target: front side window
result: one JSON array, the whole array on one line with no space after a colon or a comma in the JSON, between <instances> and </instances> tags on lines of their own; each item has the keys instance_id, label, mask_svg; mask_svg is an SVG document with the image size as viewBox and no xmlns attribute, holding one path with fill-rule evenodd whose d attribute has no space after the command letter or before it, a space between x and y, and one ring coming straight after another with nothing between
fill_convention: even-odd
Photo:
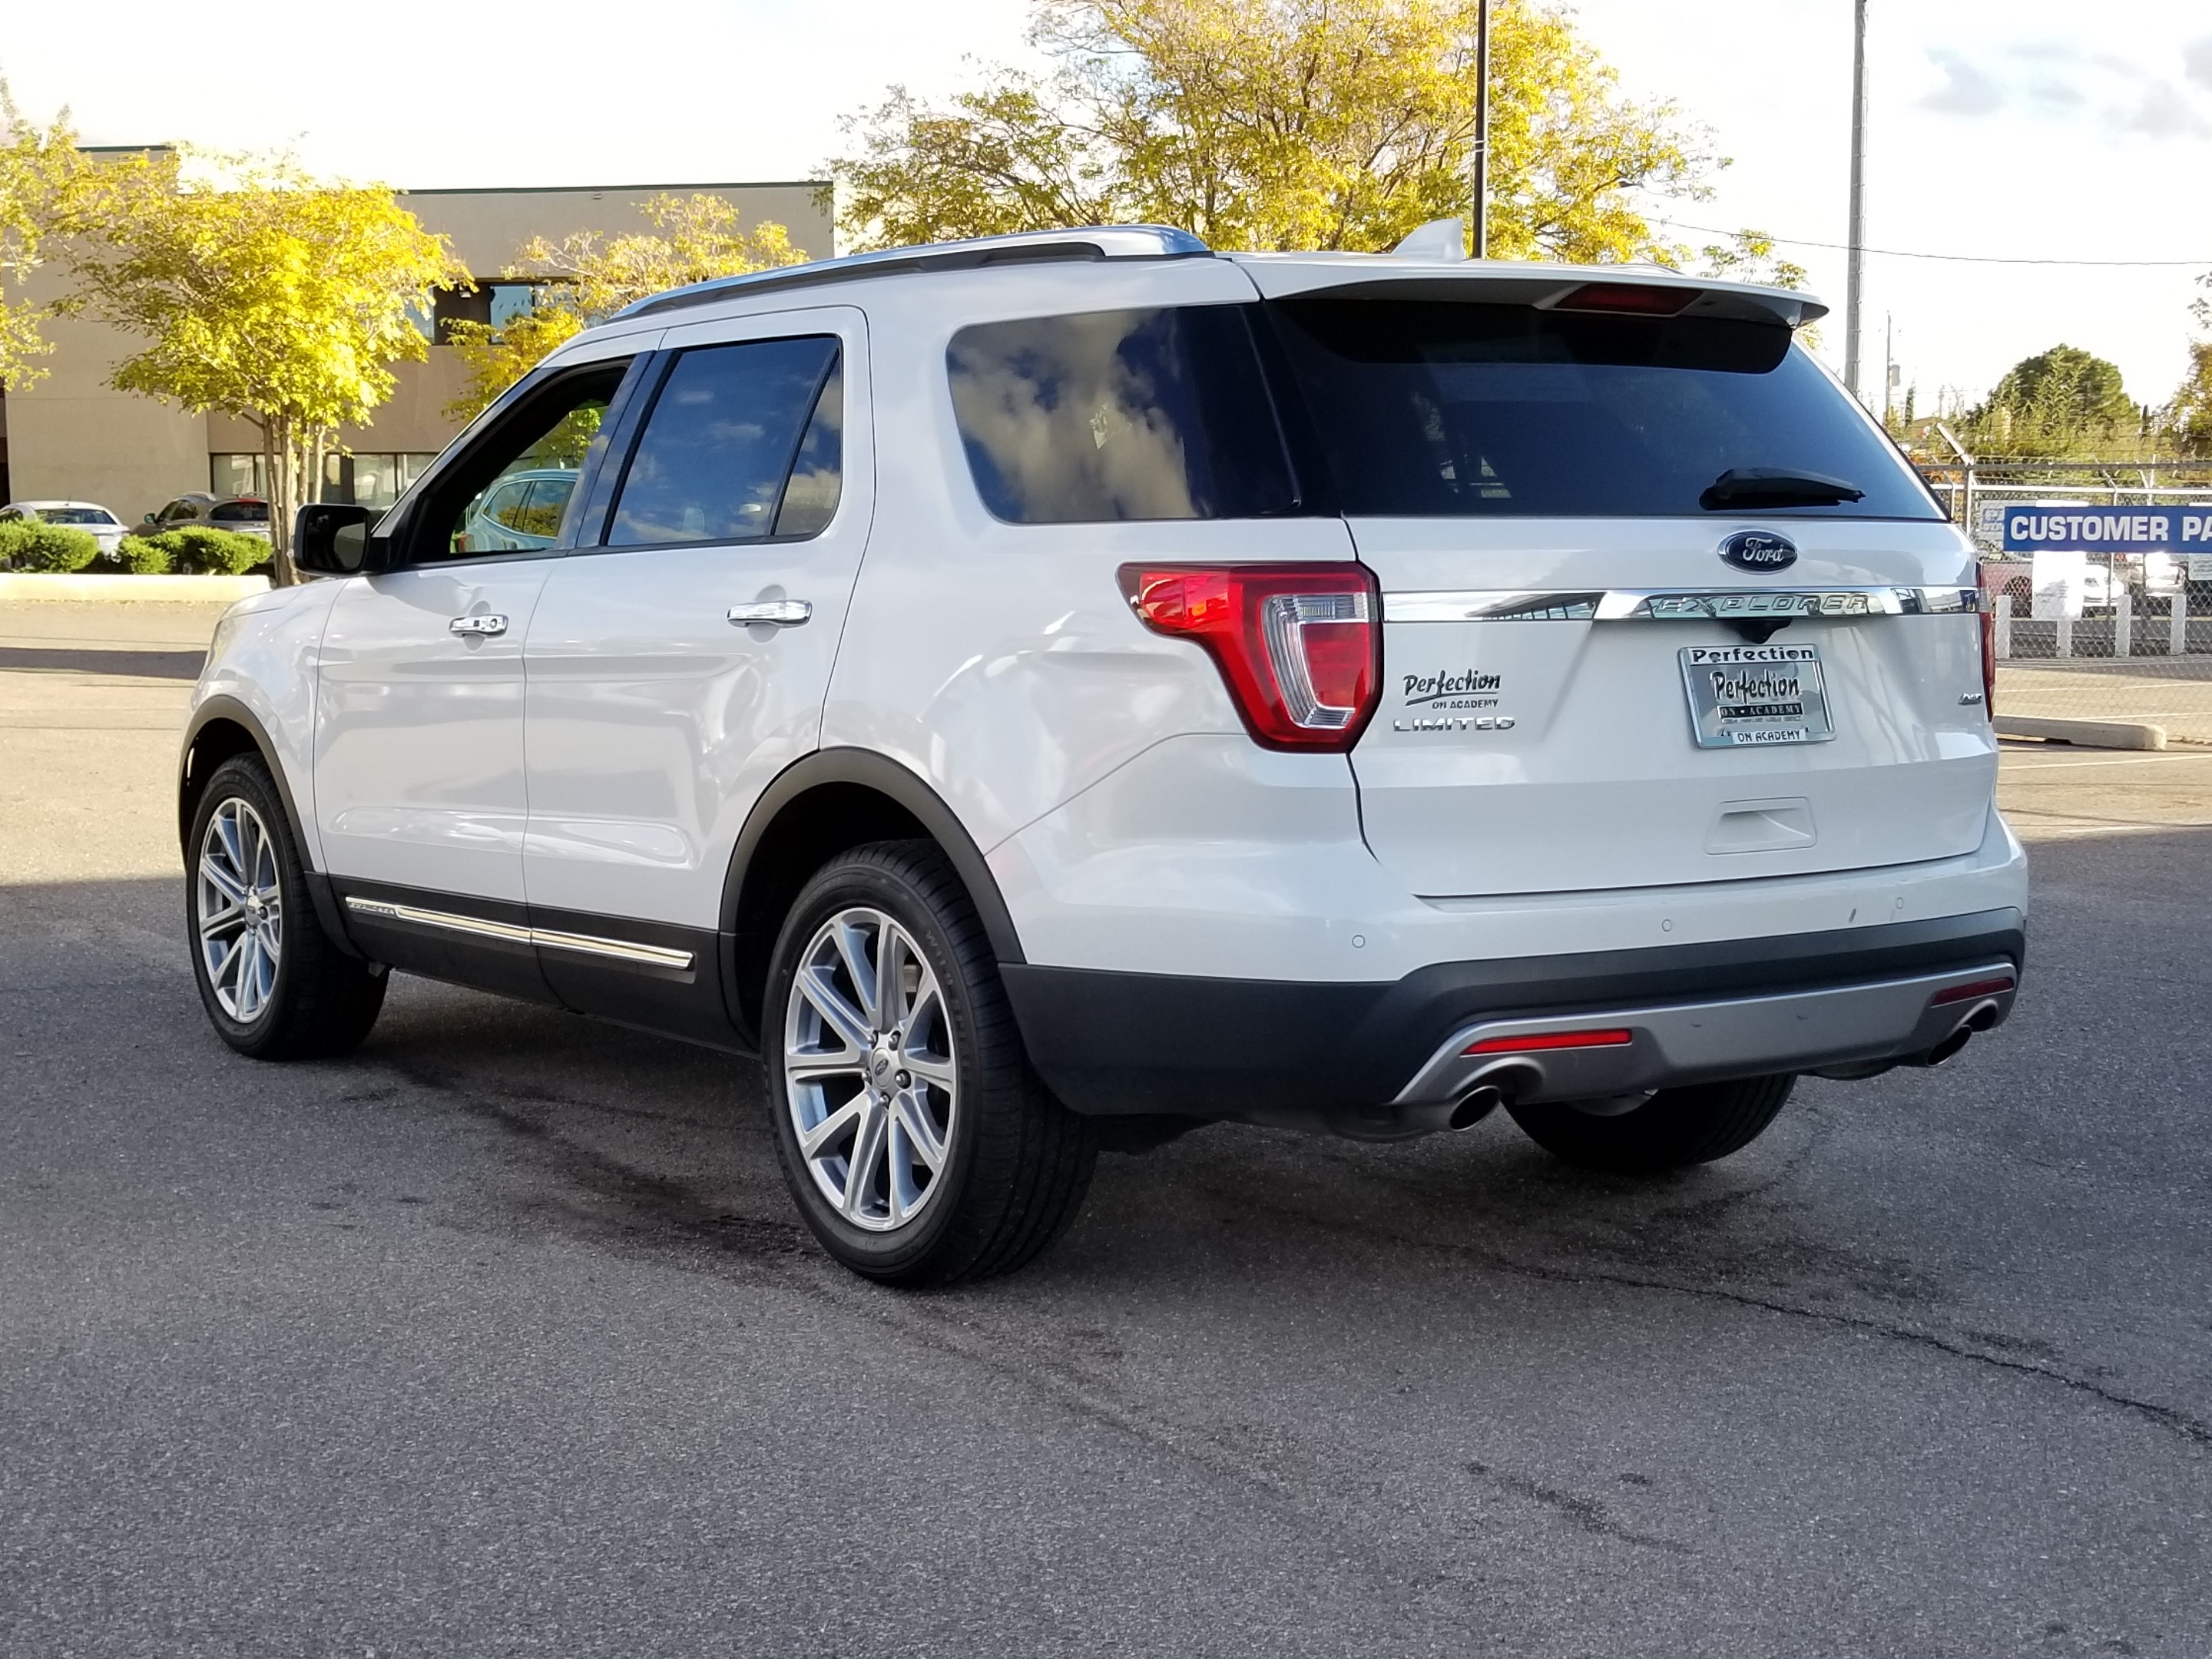
<instances>
[{"instance_id":1,"label":"front side window","mask_svg":"<svg viewBox=\"0 0 2212 1659\"><path fill-rule=\"evenodd\" d=\"M435 481L422 499L419 529L410 537L417 559L464 558L547 550L556 544L571 495L629 363L624 359L566 374L525 398Z\"/></svg>"},{"instance_id":2,"label":"front side window","mask_svg":"<svg viewBox=\"0 0 2212 1659\"><path fill-rule=\"evenodd\" d=\"M1416 516L1732 516L1744 512L1723 477L1760 472L1838 482L1858 492L1856 500L1772 501L1756 511L1922 520L1943 516L1907 465L1777 322L1540 311L1532 307L1457 301L1327 297L1278 301L1268 307L1346 514Z\"/></svg>"},{"instance_id":3,"label":"front side window","mask_svg":"<svg viewBox=\"0 0 2212 1659\"><path fill-rule=\"evenodd\" d=\"M842 389L839 343L835 337L816 336L698 348L682 353L668 373L643 426L620 488L607 540L611 547L755 540L816 533L834 513L841 477Z\"/></svg>"}]
</instances>

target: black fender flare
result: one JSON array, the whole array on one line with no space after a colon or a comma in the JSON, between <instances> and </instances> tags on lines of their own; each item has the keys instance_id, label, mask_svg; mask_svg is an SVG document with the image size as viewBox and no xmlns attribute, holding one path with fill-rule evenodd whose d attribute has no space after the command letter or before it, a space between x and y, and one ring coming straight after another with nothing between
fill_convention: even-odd
<instances>
[{"instance_id":1,"label":"black fender flare","mask_svg":"<svg viewBox=\"0 0 2212 1659\"><path fill-rule=\"evenodd\" d=\"M873 792L896 805L943 848L970 896L996 959L1006 965L1026 962L1010 911L978 844L953 810L923 778L905 766L876 752L839 746L817 750L793 763L773 780L755 803L737 840L726 878L720 916L720 936L728 1011L741 1031L753 1036L750 1015L741 1006L738 947L748 880L760 848L787 808L809 793L825 786L851 785Z\"/></svg>"},{"instance_id":2,"label":"black fender flare","mask_svg":"<svg viewBox=\"0 0 2212 1659\"><path fill-rule=\"evenodd\" d=\"M902 764L872 750L840 747L817 750L793 763L770 782L756 802L736 842L725 886L721 922L726 933L736 929L747 871L763 838L787 805L811 790L827 784L853 784L881 793L909 812L944 849L967 888L999 962L1020 965L1025 962L1012 918L980 848L956 813L922 777Z\"/></svg>"},{"instance_id":3,"label":"black fender flare","mask_svg":"<svg viewBox=\"0 0 2212 1659\"><path fill-rule=\"evenodd\" d=\"M248 735L276 787L301 864L319 921L325 933L344 951L357 957L362 954L352 942L328 877L313 867L300 811L289 780L264 725L249 706L234 696L218 693L206 698L191 712L180 747L178 765L179 842L187 869L191 868L191 823L185 802L198 798L190 793L195 781L191 770L200 733L220 720L239 726Z\"/></svg>"}]
</instances>

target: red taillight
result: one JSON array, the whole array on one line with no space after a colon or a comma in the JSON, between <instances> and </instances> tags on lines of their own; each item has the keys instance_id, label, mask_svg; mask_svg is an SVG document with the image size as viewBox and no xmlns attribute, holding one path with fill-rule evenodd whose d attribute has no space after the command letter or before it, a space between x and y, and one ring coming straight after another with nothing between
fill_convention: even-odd
<instances>
[{"instance_id":1,"label":"red taillight","mask_svg":"<svg viewBox=\"0 0 2212 1659\"><path fill-rule=\"evenodd\" d=\"M1948 988L1936 994L1931 1000L1930 1006L1937 1006L2005 994L2014 989L2015 981L2008 976L1982 981Z\"/></svg>"},{"instance_id":2,"label":"red taillight","mask_svg":"<svg viewBox=\"0 0 2212 1659\"><path fill-rule=\"evenodd\" d=\"M1354 745L1380 700L1380 592L1372 573L1356 562L1205 567L1127 565L1118 571L1121 588L1141 622L1158 634L1191 639L1212 655L1251 737L1265 747L1285 750L1343 751Z\"/></svg>"},{"instance_id":3,"label":"red taillight","mask_svg":"<svg viewBox=\"0 0 2212 1659\"><path fill-rule=\"evenodd\" d=\"M1518 1036L1503 1036L1480 1040L1467 1047L1462 1054L1469 1055L1601 1048L1627 1045L1633 1041L1633 1032L1624 1028L1545 1033Z\"/></svg>"},{"instance_id":4,"label":"red taillight","mask_svg":"<svg viewBox=\"0 0 2212 1659\"><path fill-rule=\"evenodd\" d=\"M1995 601L1985 592L1981 597L1980 634L1984 714L1994 723L1994 696L1996 676Z\"/></svg>"},{"instance_id":5,"label":"red taillight","mask_svg":"<svg viewBox=\"0 0 2212 1659\"><path fill-rule=\"evenodd\" d=\"M1553 309L1582 312L1600 312L1669 318L1684 311L1698 295L1699 290L1689 288L1644 284L1595 283L1582 285L1555 303Z\"/></svg>"}]
</instances>

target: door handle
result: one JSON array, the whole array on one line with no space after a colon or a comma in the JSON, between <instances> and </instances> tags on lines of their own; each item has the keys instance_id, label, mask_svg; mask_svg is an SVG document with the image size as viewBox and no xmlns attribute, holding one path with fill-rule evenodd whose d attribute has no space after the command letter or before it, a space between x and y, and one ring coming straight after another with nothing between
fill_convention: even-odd
<instances>
[{"instance_id":1,"label":"door handle","mask_svg":"<svg viewBox=\"0 0 2212 1659\"><path fill-rule=\"evenodd\" d=\"M810 619L811 612L811 602L787 599L759 602L730 607L726 620L736 625L767 624L778 627L787 627L803 624Z\"/></svg>"},{"instance_id":2,"label":"door handle","mask_svg":"<svg viewBox=\"0 0 2212 1659\"><path fill-rule=\"evenodd\" d=\"M456 635L488 637L503 635L507 630L509 623L504 615L490 614L459 617L449 621L449 631Z\"/></svg>"}]
</instances>

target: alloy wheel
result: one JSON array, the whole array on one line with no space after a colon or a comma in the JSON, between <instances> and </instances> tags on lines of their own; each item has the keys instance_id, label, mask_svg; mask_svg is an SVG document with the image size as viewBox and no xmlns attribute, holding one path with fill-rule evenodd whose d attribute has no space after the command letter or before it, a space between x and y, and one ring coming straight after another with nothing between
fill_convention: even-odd
<instances>
[{"instance_id":1,"label":"alloy wheel","mask_svg":"<svg viewBox=\"0 0 2212 1659\"><path fill-rule=\"evenodd\" d=\"M941 1187L960 1102L958 1069L943 990L915 939L900 923L878 909L842 909L820 926L799 960L787 1006L782 1061L785 1092L800 1156L819 1191L844 1221L866 1231L888 1232L910 1224L926 1210Z\"/></svg>"},{"instance_id":2,"label":"alloy wheel","mask_svg":"<svg viewBox=\"0 0 2212 1659\"><path fill-rule=\"evenodd\" d=\"M244 799L233 796L218 805L204 832L194 881L194 917L203 964L216 999L225 1014L241 1024L250 1024L264 1012L273 994L282 958L283 918L276 845L259 814Z\"/></svg>"}]
</instances>

